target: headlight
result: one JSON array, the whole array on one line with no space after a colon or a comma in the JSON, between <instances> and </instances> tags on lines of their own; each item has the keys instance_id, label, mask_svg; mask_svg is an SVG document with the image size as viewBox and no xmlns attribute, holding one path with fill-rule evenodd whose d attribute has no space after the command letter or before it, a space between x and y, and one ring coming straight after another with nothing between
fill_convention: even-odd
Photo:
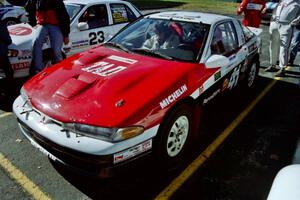
<instances>
[{"instance_id":1,"label":"headlight","mask_svg":"<svg viewBox=\"0 0 300 200\"><path fill-rule=\"evenodd\" d=\"M73 132L89 137L93 138L107 141L112 142L116 142L128 139L134 137L143 133L145 129L141 126L135 126L123 128L107 128L92 126L88 125L71 123L68 123L63 125L64 128Z\"/></svg>"},{"instance_id":2,"label":"headlight","mask_svg":"<svg viewBox=\"0 0 300 200\"><path fill-rule=\"evenodd\" d=\"M10 49L8 51L8 57L17 57L18 55L18 50Z\"/></svg>"}]
</instances>

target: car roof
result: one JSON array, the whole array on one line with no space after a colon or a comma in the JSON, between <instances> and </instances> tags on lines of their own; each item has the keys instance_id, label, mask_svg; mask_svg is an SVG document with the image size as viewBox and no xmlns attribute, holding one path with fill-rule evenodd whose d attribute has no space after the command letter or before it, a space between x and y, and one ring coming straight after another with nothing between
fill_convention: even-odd
<instances>
[{"instance_id":1,"label":"car roof","mask_svg":"<svg viewBox=\"0 0 300 200\"><path fill-rule=\"evenodd\" d=\"M79 0L81 1L75 0L66 0L63 2L68 3L80 4L85 5L97 3L115 3L122 2L124 1L118 0Z\"/></svg>"},{"instance_id":2,"label":"car roof","mask_svg":"<svg viewBox=\"0 0 300 200\"><path fill-rule=\"evenodd\" d=\"M231 17L226 16L222 15L209 13L198 12L180 11L165 11L167 12L163 12L147 15L151 18L161 19L176 20L199 23L201 22L207 24L213 24L219 21L226 19L234 19Z\"/></svg>"}]
</instances>

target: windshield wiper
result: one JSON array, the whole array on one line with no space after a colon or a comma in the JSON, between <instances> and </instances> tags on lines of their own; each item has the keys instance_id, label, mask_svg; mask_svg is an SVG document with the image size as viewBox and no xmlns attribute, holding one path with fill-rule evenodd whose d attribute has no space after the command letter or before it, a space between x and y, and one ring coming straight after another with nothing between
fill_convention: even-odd
<instances>
[{"instance_id":1,"label":"windshield wiper","mask_svg":"<svg viewBox=\"0 0 300 200\"><path fill-rule=\"evenodd\" d=\"M108 43L104 43L104 45L111 46L122 50L128 53L129 52L130 52L127 48L120 44L112 42L106 42Z\"/></svg>"},{"instance_id":2,"label":"windshield wiper","mask_svg":"<svg viewBox=\"0 0 300 200\"><path fill-rule=\"evenodd\" d=\"M159 52L148 49L140 48L135 48L131 50L134 52L141 53L155 56L169 60L174 60L174 58L167 55L163 54Z\"/></svg>"}]
</instances>

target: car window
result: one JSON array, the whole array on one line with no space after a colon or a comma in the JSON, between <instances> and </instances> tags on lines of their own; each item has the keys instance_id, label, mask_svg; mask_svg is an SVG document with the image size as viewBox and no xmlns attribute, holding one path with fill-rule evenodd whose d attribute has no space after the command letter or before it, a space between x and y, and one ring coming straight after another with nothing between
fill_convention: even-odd
<instances>
[{"instance_id":1,"label":"car window","mask_svg":"<svg viewBox=\"0 0 300 200\"><path fill-rule=\"evenodd\" d=\"M70 17L71 22L81 10L83 7L83 5L75 4L65 4L66 9Z\"/></svg>"},{"instance_id":2,"label":"car window","mask_svg":"<svg viewBox=\"0 0 300 200\"><path fill-rule=\"evenodd\" d=\"M234 26L231 22L227 22L219 25L214 29L214 32L211 44L211 53L214 54L218 54L228 56L230 56L234 50L238 48L238 44L237 35Z\"/></svg>"},{"instance_id":3,"label":"car window","mask_svg":"<svg viewBox=\"0 0 300 200\"><path fill-rule=\"evenodd\" d=\"M113 23L116 24L121 23L130 22L136 19L136 17L134 13L132 11L127 5L123 4L110 4L113 19Z\"/></svg>"},{"instance_id":4,"label":"car window","mask_svg":"<svg viewBox=\"0 0 300 200\"><path fill-rule=\"evenodd\" d=\"M118 44L135 53L143 53L152 56L156 54L164 55L173 59L176 60L191 62L196 62L201 55L208 33L209 25L201 23L194 23L171 20L173 21L168 20L154 19L143 18L132 24L118 34L109 42Z\"/></svg>"},{"instance_id":5,"label":"car window","mask_svg":"<svg viewBox=\"0 0 300 200\"><path fill-rule=\"evenodd\" d=\"M89 25L89 29L93 29L101 27L108 26L108 16L107 12L106 5L95 5L90 7L86 10L85 10L81 17L79 18L79 22L85 22Z\"/></svg>"},{"instance_id":6,"label":"car window","mask_svg":"<svg viewBox=\"0 0 300 200\"><path fill-rule=\"evenodd\" d=\"M133 12L129 7L125 5L125 6L127 13L128 18L130 22L134 21L137 17L136 16Z\"/></svg>"}]
</instances>

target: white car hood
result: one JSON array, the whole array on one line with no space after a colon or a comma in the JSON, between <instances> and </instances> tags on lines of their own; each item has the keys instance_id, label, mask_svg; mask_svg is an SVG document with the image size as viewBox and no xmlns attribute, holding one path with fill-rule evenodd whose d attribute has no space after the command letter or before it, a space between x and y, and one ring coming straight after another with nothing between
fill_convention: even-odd
<instances>
[{"instance_id":1,"label":"white car hood","mask_svg":"<svg viewBox=\"0 0 300 200\"><path fill-rule=\"evenodd\" d=\"M36 36L36 30L33 28L28 24L18 24L16 25L8 26L8 29L12 40L12 44L9 46L16 46L19 48L23 47L24 45L29 47L25 49L32 49L34 40L35 40Z\"/></svg>"}]
</instances>

